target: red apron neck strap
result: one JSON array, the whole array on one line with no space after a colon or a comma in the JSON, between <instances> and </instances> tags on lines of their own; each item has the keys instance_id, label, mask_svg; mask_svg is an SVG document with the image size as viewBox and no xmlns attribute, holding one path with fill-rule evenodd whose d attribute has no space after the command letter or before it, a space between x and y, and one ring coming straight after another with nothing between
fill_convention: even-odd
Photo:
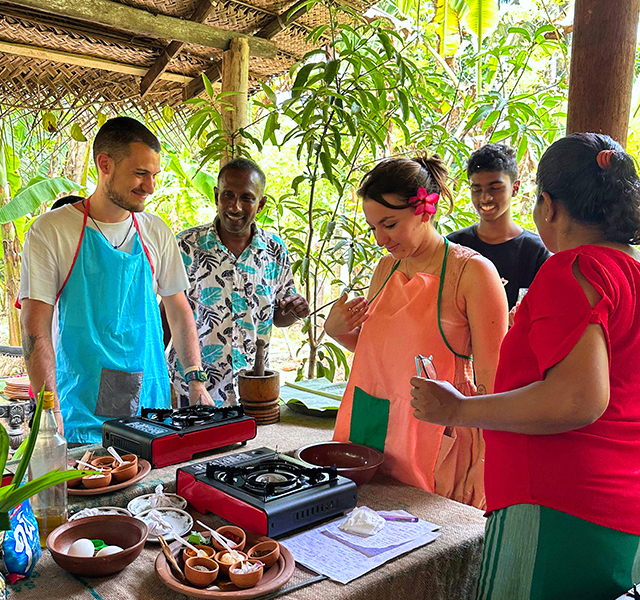
<instances>
[{"instance_id":1,"label":"red apron neck strap","mask_svg":"<svg viewBox=\"0 0 640 600\"><path fill-rule=\"evenodd\" d=\"M131 213L134 225L138 233L143 249L148 260L151 268L152 276L155 272L154 266L150 254L142 236L135 213Z\"/></svg>"},{"instance_id":2,"label":"red apron neck strap","mask_svg":"<svg viewBox=\"0 0 640 600\"><path fill-rule=\"evenodd\" d=\"M82 229L74 257L71 266L67 275L63 283L56 296L56 302L57 302L63 290L67 283L77 259L79 253L83 238L89 213L90 196L86 201L85 206Z\"/></svg>"}]
</instances>

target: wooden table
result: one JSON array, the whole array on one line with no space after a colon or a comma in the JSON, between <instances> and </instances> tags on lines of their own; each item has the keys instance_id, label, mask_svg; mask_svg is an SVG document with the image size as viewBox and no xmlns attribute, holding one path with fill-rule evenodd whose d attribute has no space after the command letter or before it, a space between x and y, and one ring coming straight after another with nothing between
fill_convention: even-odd
<instances>
[{"instance_id":1,"label":"wooden table","mask_svg":"<svg viewBox=\"0 0 640 600\"><path fill-rule=\"evenodd\" d=\"M306 600L329 599L342 600L441 599L451 600L472 598L480 564L484 532L484 518L481 511L377 475L370 483L358 488L358 503L378 510L404 509L419 517L442 526L442 535L434 542L391 561L380 568L346 585L324 580L283 595L287 600ZM74 577L58 567L46 551L29 579L10 588L10 598L25 600L121 600L126 599L181 600L185 597L170 590L159 580L154 571L154 562L159 550L159 545L148 543L139 558L118 575L95 579ZM259 427L257 437L245 446L226 448L214 456L265 446L283 452L290 452L305 444L331 439L334 420L302 416L283 407L281 423ZM146 479L124 490L106 495L84 497L70 496L70 511L86 506L110 505L125 506L130 499L144 493L151 493L158 483L163 483L167 492L175 491L175 466L153 470ZM297 567L294 576L284 590L316 575L301 567ZM211 526L222 524L222 519L211 514L203 515L193 514Z\"/></svg>"}]
</instances>

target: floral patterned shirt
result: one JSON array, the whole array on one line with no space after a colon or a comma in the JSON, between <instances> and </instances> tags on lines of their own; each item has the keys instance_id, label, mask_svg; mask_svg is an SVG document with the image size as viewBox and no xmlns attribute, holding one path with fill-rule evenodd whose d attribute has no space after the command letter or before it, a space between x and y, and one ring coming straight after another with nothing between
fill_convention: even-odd
<instances>
[{"instance_id":1,"label":"floral patterned shirt","mask_svg":"<svg viewBox=\"0 0 640 600\"><path fill-rule=\"evenodd\" d=\"M273 321L274 311L285 296L296 293L287 250L279 237L254 226L252 241L238 258L222 244L217 232L217 219L213 223L189 229L178 235L178 242L189 280L189 288L186 293L196 320L204 371L208 374L207 388L217 405L232 405L237 403L237 375L240 370L253 368L256 338L265 340L265 366L268 365L268 347ZM169 354L169 372L178 395L188 397L188 386L183 377L183 369L173 348Z\"/></svg>"}]
</instances>

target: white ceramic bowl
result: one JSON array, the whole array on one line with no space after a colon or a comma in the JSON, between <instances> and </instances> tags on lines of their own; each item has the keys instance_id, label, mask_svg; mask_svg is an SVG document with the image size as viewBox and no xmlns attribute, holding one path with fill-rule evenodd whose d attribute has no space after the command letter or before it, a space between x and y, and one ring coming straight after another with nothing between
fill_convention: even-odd
<instances>
[{"instance_id":1,"label":"white ceramic bowl","mask_svg":"<svg viewBox=\"0 0 640 600\"><path fill-rule=\"evenodd\" d=\"M155 494L144 494L133 499L128 503L127 508L131 515L135 516L152 508L150 501ZM187 500L181 496L169 493L164 495L170 499L173 507L183 510L187 508Z\"/></svg>"}]
</instances>

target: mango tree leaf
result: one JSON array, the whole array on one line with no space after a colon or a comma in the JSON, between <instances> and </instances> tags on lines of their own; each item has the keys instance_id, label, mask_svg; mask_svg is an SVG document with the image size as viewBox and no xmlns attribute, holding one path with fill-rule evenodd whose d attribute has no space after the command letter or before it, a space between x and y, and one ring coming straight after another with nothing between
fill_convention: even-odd
<instances>
[{"instance_id":1,"label":"mango tree leaf","mask_svg":"<svg viewBox=\"0 0 640 600\"><path fill-rule=\"evenodd\" d=\"M164 119L167 123L171 123L173 121L174 115L174 111L172 107L168 105L164 105L162 109L162 114Z\"/></svg>"},{"instance_id":2,"label":"mango tree leaf","mask_svg":"<svg viewBox=\"0 0 640 600\"><path fill-rule=\"evenodd\" d=\"M13 199L0 209L0 223L7 223L26 215L36 210L43 202L49 203L56 199L61 193L76 191L82 189L82 186L64 177L48 178L43 176L39 176L34 178L24 187L20 189Z\"/></svg>"},{"instance_id":3,"label":"mango tree leaf","mask_svg":"<svg viewBox=\"0 0 640 600\"><path fill-rule=\"evenodd\" d=\"M57 120L54 114L50 112L45 112L42 118L43 124L43 128L50 133L54 133L57 129Z\"/></svg>"},{"instance_id":4,"label":"mango tree leaf","mask_svg":"<svg viewBox=\"0 0 640 600\"><path fill-rule=\"evenodd\" d=\"M107 120L107 119L106 115L100 112L97 115L97 121L98 127L102 127L105 123Z\"/></svg>"}]
</instances>

